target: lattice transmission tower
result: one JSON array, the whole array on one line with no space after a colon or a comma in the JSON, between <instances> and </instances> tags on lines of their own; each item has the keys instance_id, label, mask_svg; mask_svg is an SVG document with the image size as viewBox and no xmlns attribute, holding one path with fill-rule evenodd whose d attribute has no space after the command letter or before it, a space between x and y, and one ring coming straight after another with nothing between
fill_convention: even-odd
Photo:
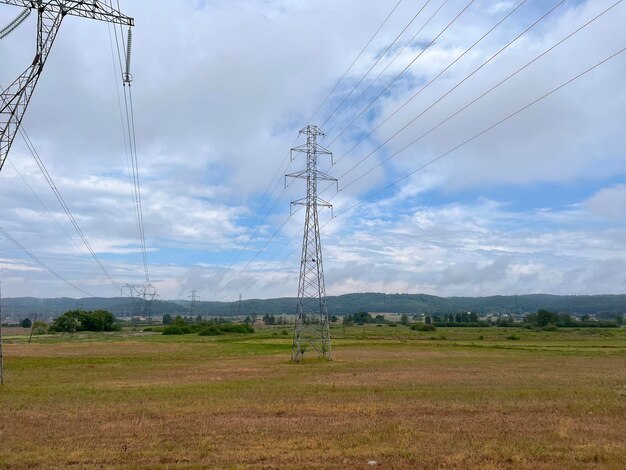
<instances>
[{"instance_id":1,"label":"lattice transmission tower","mask_svg":"<svg viewBox=\"0 0 626 470\"><path fill-rule=\"evenodd\" d=\"M297 205L305 207L306 212L305 217L295 324L292 348L292 362L300 362L307 351L312 349L322 358L330 360L332 356L329 326L329 317L326 301L318 211L318 207L333 208L330 203L318 197L317 187L320 180L337 182L337 179L317 169L318 156L330 156L332 161L332 153L317 142L318 137L325 135L316 125L309 125L300 131L298 135L305 135L307 140L305 144L291 149L291 159L294 160L294 153L306 153L307 162L304 170L286 175L291 178L305 179L307 188L306 197L292 202L291 207Z\"/></svg>"},{"instance_id":2,"label":"lattice transmission tower","mask_svg":"<svg viewBox=\"0 0 626 470\"><path fill-rule=\"evenodd\" d=\"M197 290L191 290L190 301L190 309L189 314L192 318L193 317L196 311L197 294Z\"/></svg>"},{"instance_id":3,"label":"lattice transmission tower","mask_svg":"<svg viewBox=\"0 0 626 470\"><path fill-rule=\"evenodd\" d=\"M127 283L121 287L121 297L130 297L131 303L131 310L130 312L131 318L143 316L145 318L152 319L152 303L155 298L159 296L155 287L151 284L131 284Z\"/></svg>"},{"instance_id":4,"label":"lattice transmission tower","mask_svg":"<svg viewBox=\"0 0 626 470\"><path fill-rule=\"evenodd\" d=\"M130 27L134 25L134 19L124 15L101 0L0 0L0 4L7 4L25 8L17 18L0 31L0 39L6 36L24 21L31 10L35 10L37 14L37 27L36 50L34 58L31 64L16 80L0 93L0 172L5 162L14 139L18 131L36 85L40 77L63 19L68 15L94 19L117 24L125 25Z\"/></svg>"}]
</instances>

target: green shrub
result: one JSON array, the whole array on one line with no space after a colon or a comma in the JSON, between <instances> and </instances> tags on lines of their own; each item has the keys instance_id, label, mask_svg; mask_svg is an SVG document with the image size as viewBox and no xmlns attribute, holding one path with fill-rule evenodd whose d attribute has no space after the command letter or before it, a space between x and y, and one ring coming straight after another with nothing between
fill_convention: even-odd
<instances>
[{"instance_id":1,"label":"green shrub","mask_svg":"<svg viewBox=\"0 0 626 470\"><path fill-rule=\"evenodd\" d=\"M65 332L72 333L76 331L117 331L121 330L121 326L115 322L115 318L110 312L102 310L91 311L73 310L65 313L57 318L49 328L49 332Z\"/></svg>"},{"instance_id":2,"label":"green shrub","mask_svg":"<svg viewBox=\"0 0 626 470\"><path fill-rule=\"evenodd\" d=\"M509 340L517 340L521 339L521 337L515 334L513 334L506 336L506 339Z\"/></svg>"},{"instance_id":3,"label":"green shrub","mask_svg":"<svg viewBox=\"0 0 626 470\"><path fill-rule=\"evenodd\" d=\"M280 335L284 336L288 336L290 334L286 331L288 330L283 329L280 331Z\"/></svg>"},{"instance_id":4,"label":"green shrub","mask_svg":"<svg viewBox=\"0 0 626 470\"><path fill-rule=\"evenodd\" d=\"M397 327L398 325L394 323L391 323L387 325L390 327Z\"/></svg>"},{"instance_id":5,"label":"green shrub","mask_svg":"<svg viewBox=\"0 0 626 470\"><path fill-rule=\"evenodd\" d=\"M541 330L544 331L554 332L559 330L558 329L557 326L553 324L549 324L547 325L542 327Z\"/></svg>"},{"instance_id":6,"label":"green shrub","mask_svg":"<svg viewBox=\"0 0 626 470\"><path fill-rule=\"evenodd\" d=\"M198 333L199 336L214 336L221 335L224 333L214 325L213 325L202 328Z\"/></svg>"},{"instance_id":7,"label":"green shrub","mask_svg":"<svg viewBox=\"0 0 626 470\"><path fill-rule=\"evenodd\" d=\"M246 334L255 332L252 326L248 324L218 323L204 322L198 325L191 325L186 328L191 332L196 332L201 336L211 336L220 335L226 333Z\"/></svg>"},{"instance_id":8,"label":"green shrub","mask_svg":"<svg viewBox=\"0 0 626 470\"><path fill-rule=\"evenodd\" d=\"M171 325L166 327L165 327L162 334L165 335L183 335L184 333L180 326L175 325Z\"/></svg>"},{"instance_id":9,"label":"green shrub","mask_svg":"<svg viewBox=\"0 0 626 470\"><path fill-rule=\"evenodd\" d=\"M412 325L411 324L411 329L415 331L424 331L422 332L431 331L436 331L436 328L437 329L435 325L431 323L430 324L424 323L416 323Z\"/></svg>"}]
</instances>

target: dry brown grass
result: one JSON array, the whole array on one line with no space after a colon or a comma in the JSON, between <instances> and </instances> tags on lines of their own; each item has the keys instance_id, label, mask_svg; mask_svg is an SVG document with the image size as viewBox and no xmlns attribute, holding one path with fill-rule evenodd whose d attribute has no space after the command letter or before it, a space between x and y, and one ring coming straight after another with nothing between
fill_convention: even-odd
<instances>
[{"instance_id":1,"label":"dry brown grass","mask_svg":"<svg viewBox=\"0 0 626 470\"><path fill-rule=\"evenodd\" d=\"M0 465L12 468L42 467L195 468L368 468L367 460L377 460L379 468L616 468L624 468L624 360L622 352L602 354L579 353L564 355L527 350L450 347L408 341L385 348L369 346L367 340L336 347L333 363L288 364L287 349L274 339L233 342L202 339L187 341L140 338L102 341L14 344L6 345L8 385L0 393ZM275 351L262 348L264 342L277 344Z\"/></svg>"}]
</instances>

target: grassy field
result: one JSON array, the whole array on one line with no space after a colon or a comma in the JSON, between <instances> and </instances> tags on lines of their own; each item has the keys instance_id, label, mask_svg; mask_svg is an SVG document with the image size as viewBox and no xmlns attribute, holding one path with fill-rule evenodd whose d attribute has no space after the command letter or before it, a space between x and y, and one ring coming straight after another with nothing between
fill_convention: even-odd
<instances>
[{"instance_id":1,"label":"grassy field","mask_svg":"<svg viewBox=\"0 0 626 470\"><path fill-rule=\"evenodd\" d=\"M437 332L417 332L404 327L371 326L332 329L334 361L290 364L290 332L277 328L258 329L253 335L229 335L216 337L170 336L129 331L107 334L77 334L73 337L35 336L30 345L20 329L10 331L5 344L6 385L0 390L0 468L38 467L203 468L372 468L367 462L374 459L377 468L624 468L626 329L597 329L538 332L520 329L439 328Z\"/></svg>"}]
</instances>

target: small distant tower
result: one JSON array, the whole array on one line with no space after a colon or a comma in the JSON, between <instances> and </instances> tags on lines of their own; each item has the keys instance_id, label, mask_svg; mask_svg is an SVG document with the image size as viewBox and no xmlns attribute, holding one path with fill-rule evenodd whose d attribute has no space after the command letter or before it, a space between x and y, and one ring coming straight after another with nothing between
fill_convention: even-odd
<instances>
[{"instance_id":1,"label":"small distant tower","mask_svg":"<svg viewBox=\"0 0 626 470\"><path fill-rule=\"evenodd\" d=\"M191 292L190 299L191 299L190 306L190 316L193 317L196 310L197 291L196 290L192 290Z\"/></svg>"},{"instance_id":2,"label":"small distant tower","mask_svg":"<svg viewBox=\"0 0 626 470\"><path fill-rule=\"evenodd\" d=\"M286 177L305 179L307 187L307 196L295 201L290 205L301 205L306 207L297 303L292 352L292 362L300 362L307 351L312 348L322 358L331 360L331 341L329 329L329 316L326 303L318 211L318 206L332 208L331 204L318 197L317 192L318 180L336 181L338 180L316 169L319 155L330 155L332 163L332 153L317 143L317 137L325 135L316 125L309 125L299 132L300 135L306 135L307 143L290 150L292 161L295 153L306 153L307 163L304 170L286 175Z\"/></svg>"},{"instance_id":3,"label":"small distant tower","mask_svg":"<svg viewBox=\"0 0 626 470\"><path fill-rule=\"evenodd\" d=\"M241 316L242 314L242 296L241 294L239 295L237 311L237 316Z\"/></svg>"},{"instance_id":4,"label":"small distant tower","mask_svg":"<svg viewBox=\"0 0 626 470\"><path fill-rule=\"evenodd\" d=\"M126 291L131 300L131 318L139 316L141 311L140 305L142 304L143 308L143 316L150 319L152 318L152 311L151 309L153 300L158 296L156 288L151 284L131 284L127 283L121 287L121 296L124 297Z\"/></svg>"}]
</instances>

